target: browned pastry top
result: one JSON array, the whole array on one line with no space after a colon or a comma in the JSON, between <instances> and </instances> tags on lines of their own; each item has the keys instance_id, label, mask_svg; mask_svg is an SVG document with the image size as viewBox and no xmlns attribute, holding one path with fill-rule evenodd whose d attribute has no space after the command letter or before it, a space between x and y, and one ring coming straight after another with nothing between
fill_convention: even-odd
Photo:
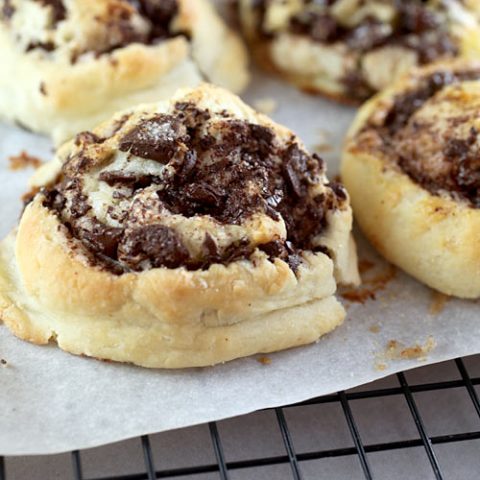
<instances>
[{"instance_id":1,"label":"browned pastry top","mask_svg":"<svg viewBox=\"0 0 480 480\"><path fill-rule=\"evenodd\" d=\"M371 12L367 12L368 2L362 1L350 2L350 7L344 6L348 3L337 0L309 0L291 1L290 15L283 26L272 28L269 21L270 9L281 7L268 0L251 0L257 16L257 33L267 40L285 32L308 37L315 42L332 45L338 43L345 45L351 51L364 54L387 45L398 46L416 52L419 64L427 64L444 57L454 57L458 52L457 41L452 36L444 17L446 10L441 4L433 6L430 2L419 0L387 0L371 5ZM351 96L364 100L374 92L362 79L360 74L351 74L342 79Z\"/></svg>"},{"instance_id":2,"label":"browned pastry top","mask_svg":"<svg viewBox=\"0 0 480 480\"><path fill-rule=\"evenodd\" d=\"M18 36L21 43L27 52L40 49L46 52L53 52L60 48L69 48L71 60L74 64L82 54L93 53L97 55L108 53L133 43L154 44L164 39L183 34L188 38L188 32L175 31L173 27L174 20L179 12L178 0L97 0L95 5L89 0L70 5L60 0L3 0L0 3L0 20L7 22ZM30 29L21 27L20 24L29 25L33 16L40 18ZM84 36L92 39L76 42L77 31L82 31Z\"/></svg>"},{"instance_id":3,"label":"browned pastry top","mask_svg":"<svg viewBox=\"0 0 480 480\"><path fill-rule=\"evenodd\" d=\"M199 269L207 268L214 263L226 264L239 259L249 258L255 250L264 251L271 259L282 258L296 271L303 250L323 250L313 241L327 226L327 212L346 202L346 194L341 185L324 185L324 162L317 156L308 154L293 137L288 142L280 141L271 128L237 119L225 110L220 114L196 108L193 103L179 103L167 114L146 114L132 125L127 116L117 122L110 138L102 138L88 131L78 136L76 150L65 163L58 183L45 191L44 205L56 213L71 235L82 243L94 261L117 273L143 270L156 267ZM241 226L259 216L277 225L283 225L287 235L271 235L268 239L255 241L240 232L235 238L219 241L206 228L199 246L188 246L189 241L205 226L199 223L192 227L192 222L204 220L221 230L229 226ZM186 222L190 222L188 233L181 230ZM258 229L264 229L262 220Z\"/></svg>"},{"instance_id":4,"label":"browned pastry top","mask_svg":"<svg viewBox=\"0 0 480 480\"><path fill-rule=\"evenodd\" d=\"M420 76L411 82L407 90L396 95L381 114L375 113L364 128L359 132L360 148L372 149L380 152L398 166L414 180L432 193L447 191L456 197L468 201L473 207L480 207L480 126L478 114L480 106L480 69L476 67L453 70L439 67L436 71Z\"/></svg>"}]
</instances>

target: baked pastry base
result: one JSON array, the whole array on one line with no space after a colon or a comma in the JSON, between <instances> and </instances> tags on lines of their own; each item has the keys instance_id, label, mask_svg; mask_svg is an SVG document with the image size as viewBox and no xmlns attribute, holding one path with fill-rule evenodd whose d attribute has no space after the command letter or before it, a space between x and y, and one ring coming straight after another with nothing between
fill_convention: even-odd
<instances>
[{"instance_id":1,"label":"baked pastry base","mask_svg":"<svg viewBox=\"0 0 480 480\"><path fill-rule=\"evenodd\" d=\"M178 318L165 328L160 319L154 318L152 322L147 323L141 320L142 309L139 305L131 306L132 324L119 323L118 318L105 312L102 316L87 311L82 317L68 315L68 311L47 313L41 305L31 299L23 287L15 260L15 231L0 244L0 306L3 322L19 338L40 345L55 341L62 350L75 354L123 362L127 361L143 367L156 368L178 368L207 366L258 353L267 353L290 348L314 342L343 323L345 310L333 295L305 304L272 311L237 323L221 325L193 324ZM93 294L87 296L81 301L97 302ZM67 289L69 285L62 285L59 274L59 290ZM180 295L184 286L178 285L175 294Z\"/></svg>"}]
</instances>

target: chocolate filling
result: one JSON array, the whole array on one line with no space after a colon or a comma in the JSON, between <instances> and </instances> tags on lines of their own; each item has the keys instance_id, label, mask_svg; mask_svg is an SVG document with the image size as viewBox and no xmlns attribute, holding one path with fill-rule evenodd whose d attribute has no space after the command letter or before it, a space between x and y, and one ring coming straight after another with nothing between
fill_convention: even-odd
<instances>
[{"instance_id":1,"label":"chocolate filling","mask_svg":"<svg viewBox=\"0 0 480 480\"><path fill-rule=\"evenodd\" d=\"M372 131L376 134L373 147L396 162L404 172L425 189L435 194L447 191L456 197L466 200L472 207L480 208L480 161L479 132L475 127L470 128L467 135L463 134L458 139L456 129L472 119L471 115L466 111L457 116L442 119L449 124L443 133L435 130L436 118L418 120L415 115L427 102L431 101L447 87L461 84L462 82L480 80L480 70L474 69L454 72L441 70L420 79L415 88L396 96L384 120L380 124L372 119L359 134L360 138L369 139ZM372 149L372 144L368 139L367 143Z\"/></svg>"},{"instance_id":2,"label":"chocolate filling","mask_svg":"<svg viewBox=\"0 0 480 480\"><path fill-rule=\"evenodd\" d=\"M165 39L179 35L189 36L188 32L174 32L171 28L172 21L178 15L179 7L176 0L124 0L110 6L105 18L94 18L97 22L102 23L107 31L106 41L100 42L93 51L97 56L110 53L117 49L125 47L132 43L141 43L149 45L155 44ZM66 19L68 13L62 0L33 0L52 10L52 20L51 29L55 29L58 23ZM53 42L41 42L31 41L26 48L27 52L36 49L42 49L48 52L54 51L57 47ZM137 28L133 20L134 11L144 19L148 25L147 31ZM9 0L4 0L3 14L7 19L14 14L14 8L10 5ZM81 55L89 51L77 51L72 54L71 62L75 63Z\"/></svg>"},{"instance_id":3,"label":"chocolate filling","mask_svg":"<svg viewBox=\"0 0 480 480\"><path fill-rule=\"evenodd\" d=\"M179 8L176 0L127 0L130 4L134 6L139 13L145 18L149 20L151 24L151 31L148 39L148 43L153 43L160 39L166 38L170 36L170 31L169 27L174 17L178 14Z\"/></svg>"},{"instance_id":4,"label":"chocolate filling","mask_svg":"<svg viewBox=\"0 0 480 480\"><path fill-rule=\"evenodd\" d=\"M66 14L67 14L65 6L62 0L33 0L46 7L50 7L52 14L52 20L54 25L66 19Z\"/></svg>"},{"instance_id":5,"label":"chocolate filling","mask_svg":"<svg viewBox=\"0 0 480 480\"><path fill-rule=\"evenodd\" d=\"M316 155L309 156L293 139L280 146L273 131L266 127L234 119L227 112L211 121L211 112L197 109L193 104L178 103L172 114L157 114L143 120L120 136L119 149L127 154L127 162L134 161L137 166L139 157L165 166L160 173L148 174L142 166L140 173L131 169L115 170L104 164L97 174L98 179L114 189L107 215L116 222L101 221L95 215L84 187L84 174L98 168L89 160L85 147L107 141L91 133L84 133L76 140L80 150L65 163L61 178L56 185L43 191L45 206L55 212L73 237L81 242L95 262L115 273L144 270L161 266L172 268L183 266L191 270L204 269L215 263L225 264L252 256L257 248L266 253L270 259L281 258L295 271L301 262L301 251L306 250L318 251L314 240L327 226L326 213L347 201L345 191L338 185L327 186L323 194L312 194L312 189L321 182L324 169L323 161ZM282 217L286 225L287 239L279 238L263 245L254 245L246 237L221 246L206 232L200 254L190 252L180 234L172 226L158 225L164 216L180 215L186 218L206 216L223 225L241 225L255 214L263 213L277 221Z\"/></svg>"},{"instance_id":6,"label":"chocolate filling","mask_svg":"<svg viewBox=\"0 0 480 480\"><path fill-rule=\"evenodd\" d=\"M457 45L441 22L438 15L427 6L426 2L419 0L390 0L396 11L395 19L390 23L382 22L371 16L365 18L361 23L350 28L341 25L331 13L329 8L335 4L338 0L303 0L304 6L303 10L290 18L288 29L291 33L307 36L316 42L327 44L344 43L352 50L364 54L377 48L387 45L398 45L416 52L420 64L425 64L444 57L454 57L458 51ZM349 96L362 100L374 93L373 89L367 85L361 73L353 73L349 72L342 80L347 88ZM253 5L257 13L258 22L257 27L259 33L267 39L272 37L271 33L266 31L263 27L267 8L267 0L255 0ZM323 11L315 8L319 6L323 6Z\"/></svg>"}]
</instances>

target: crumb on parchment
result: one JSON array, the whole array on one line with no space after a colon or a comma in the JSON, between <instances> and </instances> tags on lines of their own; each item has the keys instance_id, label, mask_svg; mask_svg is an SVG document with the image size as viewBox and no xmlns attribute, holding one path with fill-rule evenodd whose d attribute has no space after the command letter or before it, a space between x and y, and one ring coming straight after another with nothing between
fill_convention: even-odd
<instances>
[{"instance_id":1,"label":"crumb on parchment","mask_svg":"<svg viewBox=\"0 0 480 480\"><path fill-rule=\"evenodd\" d=\"M376 353L374 366L376 370L382 371L388 368L388 362L398 360L412 360L425 361L429 353L434 350L437 344L433 336L428 336L424 343L416 343L410 346L406 345L398 340L392 339L388 341L384 350Z\"/></svg>"},{"instance_id":2,"label":"crumb on parchment","mask_svg":"<svg viewBox=\"0 0 480 480\"><path fill-rule=\"evenodd\" d=\"M358 266L360 274L365 273L372 269L375 265L372 261L365 259L359 259Z\"/></svg>"},{"instance_id":3,"label":"crumb on parchment","mask_svg":"<svg viewBox=\"0 0 480 480\"><path fill-rule=\"evenodd\" d=\"M430 335L426 340L424 344L417 343L412 346L407 346L401 342L393 339L388 341L385 351L385 358L390 360L409 359L425 360L427 355L436 347L436 340Z\"/></svg>"},{"instance_id":4,"label":"crumb on parchment","mask_svg":"<svg viewBox=\"0 0 480 480\"><path fill-rule=\"evenodd\" d=\"M364 304L367 300L375 300L377 293L385 289L389 282L395 278L397 270L393 265L387 263L378 265L368 260L360 260L359 264L359 268L362 278L362 285L355 288L344 288L340 290L341 297L347 301Z\"/></svg>"},{"instance_id":5,"label":"crumb on parchment","mask_svg":"<svg viewBox=\"0 0 480 480\"><path fill-rule=\"evenodd\" d=\"M23 149L19 155L14 155L9 157L9 169L13 171L19 170L27 168L32 167L36 169L40 167L43 163L43 161L37 157L33 156L29 154Z\"/></svg>"},{"instance_id":6,"label":"crumb on parchment","mask_svg":"<svg viewBox=\"0 0 480 480\"><path fill-rule=\"evenodd\" d=\"M380 362L379 362L375 364L375 369L378 371L383 371L387 369L388 367L388 365L384 363Z\"/></svg>"},{"instance_id":7,"label":"crumb on parchment","mask_svg":"<svg viewBox=\"0 0 480 480\"><path fill-rule=\"evenodd\" d=\"M429 314L433 316L440 314L444 309L447 302L449 301L450 297L446 295L436 291L432 291L431 301L429 309Z\"/></svg>"},{"instance_id":8,"label":"crumb on parchment","mask_svg":"<svg viewBox=\"0 0 480 480\"><path fill-rule=\"evenodd\" d=\"M273 114L276 110L278 106L278 105L277 101L273 98L262 98L255 100L253 103L254 108L261 113L268 115Z\"/></svg>"},{"instance_id":9,"label":"crumb on parchment","mask_svg":"<svg viewBox=\"0 0 480 480\"><path fill-rule=\"evenodd\" d=\"M380 326L378 324L374 324L369 327L369 331L372 333L376 333L375 334L380 332Z\"/></svg>"},{"instance_id":10,"label":"crumb on parchment","mask_svg":"<svg viewBox=\"0 0 480 480\"><path fill-rule=\"evenodd\" d=\"M262 357L257 358L257 362L258 362L263 365L268 365L272 363L271 359L270 358L266 356L262 356Z\"/></svg>"}]
</instances>

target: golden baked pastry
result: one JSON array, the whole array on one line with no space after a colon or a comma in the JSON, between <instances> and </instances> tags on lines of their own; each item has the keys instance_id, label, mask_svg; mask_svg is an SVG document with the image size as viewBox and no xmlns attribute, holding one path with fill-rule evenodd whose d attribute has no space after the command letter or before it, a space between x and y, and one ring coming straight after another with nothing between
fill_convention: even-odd
<instances>
[{"instance_id":1,"label":"golden baked pastry","mask_svg":"<svg viewBox=\"0 0 480 480\"><path fill-rule=\"evenodd\" d=\"M39 171L33 181L36 191L24 211L18 227L0 246L0 310L3 321L19 337L42 345L52 339L69 352L152 367L184 367L209 365L260 352L268 352L313 342L340 324L346 312L334 296L337 282L358 283L355 248L351 236L352 215L346 192L341 185L328 183L321 158L308 154L296 135L246 106L233 94L205 84L198 89L178 92L170 102L144 105L118 115L91 132L83 132L60 150L54 161Z\"/></svg>"},{"instance_id":2,"label":"golden baked pastry","mask_svg":"<svg viewBox=\"0 0 480 480\"><path fill-rule=\"evenodd\" d=\"M212 82L236 92L241 91L248 81L247 56L243 43L223 22L208 0L0 0L0 118L17 123L31 130L48 134L59 144L81 130L92 128L118 111L145 102L157 101L173 94L178 87L197 86L204 77Z\"/></svg>"},{"instance_id":3,"label":"golden baked pastry","mask_svg":"<svg viewBox=\"0 0 480 480\"><path fill-rule=\"evenodd\" d=\"M416 65L459 56L480 57L480 3L476 0L401 0L332 0L326 1L304 0L238 0L241 25L259 63L276 71L293 83L305 90L326 95L342 101L355 102L364 100Z\"/></svg>"},{"instance_id":4,"label":"golden baked pastry","mask_svg":"<svg viewBox=\"0 0 480 480\"><path fill-rule=\"evenodd\" d=\"M350 194L355 216L361 228L372 243L386 258L429 286L448 295L475 299L480 296L480 183L480 63L451 62L424 68L414 72L371 100L361 108L346 141L342 167L342 178Z\"/></svg>"}]
</instances>

